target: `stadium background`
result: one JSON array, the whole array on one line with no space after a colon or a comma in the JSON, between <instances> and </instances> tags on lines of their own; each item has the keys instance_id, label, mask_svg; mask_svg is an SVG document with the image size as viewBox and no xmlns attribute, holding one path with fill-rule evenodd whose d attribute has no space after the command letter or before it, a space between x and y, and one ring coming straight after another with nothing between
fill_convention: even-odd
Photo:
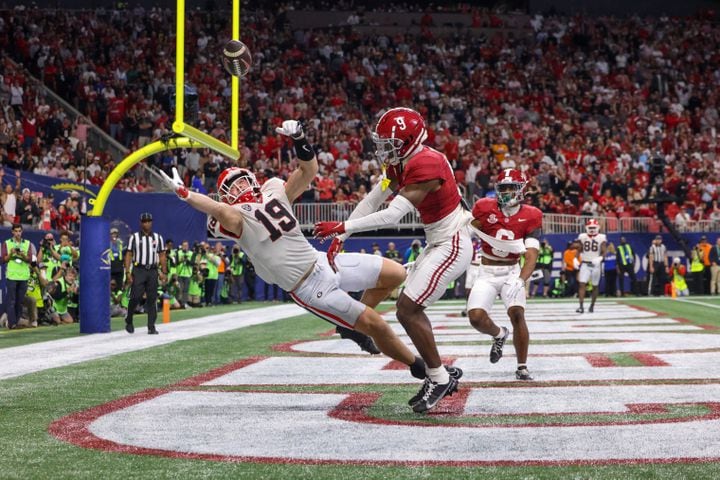
<instances>
[{"instance_id":1,"label":"stadium background","mask_svg":"<svg viewBox=\"0 0 720 480\"><path fill-rule=\"evenodd\" d=\"M78 335L76 326L0 332L0 350L8 376L0 376L0 410L4 411L0 435L6 442L0 469L7 478L329 478L549 478L718 478L717 453L707 446L700 458L666 462L613 462L600 466L582 462L509 467L502 462L485 470L468 466L438 469L429 464L392 467L372 465L254 464L235 459L208 462L119 451L111 453L68 444L48 425L107 403L119 404L149 389L214 390L186 381L239 361L264 357L295 355L299 360L309 354L292 352L290 344L328 341L328 327L310 314L254 327L240 328L174 343L138 345L146 339L124 335L121 318L113 320L113 334L91 337ZM112 194L105 213L112 224L127 231L136 230L140 211L154 212L156 230L173 239L205 240L204 219L169 193L132 193L117 190ZM532 0L525 2L504 2L534 13L554 8L571 14L580 11L596 15L612 13L691 15L701 9L718 8L715 1L608 1ZM700 326L706 354L717 355L717 296L680 300L640 298L622 299L623 312L664 312L683 327ZM276 386L277 391L386 393L390 398L377 416L417 423L418 418L398 412L395 405L403 405L414 386L396 385L334 385ZM93 339L100 345L93 347L110 351L116 343L146 349L80 363L63 355L63 342L44 356L34 357L17 348L48 341L68 342ZM609 240L616 243L621 234L627 237L638 257L636 267L642 278L645 274L644 254L655 234L665 230L654 218L611 225ZM414 238L423 238L416 221L410 220L402 228L375 236L351 238L347 243L348 250L371 249L372 243L378 242L382 251L393 240L402 253ZM634 365L639 370L639 360L626 353L611 353L596 360L602 365L582 380L559 380L560 385L598 386L606 384L620 389L631 380L608 382L591 376ZM243 306L216 307L173 314L173 324L163 326L162 341L167 341L193 316L223 313L239 316L245 308L258 308L255 318L286 305L270 307L252 302ZM546 236L558 255L582 228L584 217L563 215L549 221ZM661 233L671 255L683 256L688 245L694 245L704 232L713 241L720 232L708 222L701 231L680 233L686 244L678 244L673 234ZM35 192L54 193L57 202L66 199L68 192L51 186L66 182L23 172L23 183ZM693 352L679 326L677 335L653 352L659 357L674 349L697 362L704 352ZM543 312L550 318L575 309L572 300L530 303L529 313ZM718 384L713 363L700 378L671 380L689 391ZM53 8L96 8L118 6L117 2L36 1L37 5ZM491 380L472 371L466 388L479 389L501 385L500 375ZM31 366L47 362L51 369L13 378L12 366ZM683 438L684 424L680 422L672 437L679 445L703 443L702 436ZM629 449L644 447L654 439L642 437L615 441ZM455 321L463 302L442 302L437 308L454 312L442 321ZM327 17L311 14L315 21L345 21L348 11L328 12ZM121 2L121 6L159 5L173 10L175 2L164 0L156 2ZM421 420L432 426L456 420L442 411L438 416ZM611 318L618 335L632 324L632 318ZM602 311L618 308L615 302L600 302L597 325L589 325L600 330ZM115 158L122 158L122 149L101 137L98 144L105 145ZM659 415L651 409L638 415L620 416L620 421L637 421L637 417ZM539 370L541 379L566 366L557 365ZM487 353L483 344L475 365L487 366ZM37 244L43 232L26 230L25 236ZM557 340L539 340L532 348L549 348L553 342L563 344ZM90 186L81 196L89 203L98 188ZM240 385L239 389L272 391L273 387ZM269 8L274 2L248 2L248 10L260 5ZM257 421L249 430L259 437L263 431ZM13 173L7 170L3 184L14 184ZM203 8L222 1L188 3ZM327 360L347 360L337 353L329 353ZM573 446L578 444L599 439L574 438ZM8 238L8 228L1 228L0 239ZM662 380L649 380L644 385L659 385ZM388 2L361 2L368 7ZM514 447L509 449L508 461L513 462ZM240 431L237 440L247 438L247 431ZM531 323L531 334L543 322ZM593 344L592 335L579 341ZM331 362L325 371L338 371ZM690 411L690 420L703 415ZM531 353L532 362L543 362ZM3 4L12 6L21 2L10 1ZM688 369L696 374L704 368ZM480 5L500 2L472 2ZM555 416L552 421L567 421ZM500 445L506 439L498 435ZM388 303L382 309L393 309ZM230 390L238 386L222 386Z\"/></svg>"}]
</instances>

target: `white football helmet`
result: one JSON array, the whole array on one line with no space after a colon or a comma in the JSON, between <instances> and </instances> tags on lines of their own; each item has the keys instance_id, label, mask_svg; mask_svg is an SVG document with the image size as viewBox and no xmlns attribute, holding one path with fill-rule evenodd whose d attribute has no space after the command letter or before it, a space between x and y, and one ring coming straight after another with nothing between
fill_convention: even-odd
<instances>
[{"instance_id":1,"label":"white football helmet","mask_svg":"<svg viewBox=\"0 0 720 480\"><path fill-rule=\"evenodd\" d=\"M585 226L586 233L590 236L592 237L598 235L600 232L600 226L598 221L596 218L592 218L587 221L587 222Z\"/></svg>"}]
</instances>

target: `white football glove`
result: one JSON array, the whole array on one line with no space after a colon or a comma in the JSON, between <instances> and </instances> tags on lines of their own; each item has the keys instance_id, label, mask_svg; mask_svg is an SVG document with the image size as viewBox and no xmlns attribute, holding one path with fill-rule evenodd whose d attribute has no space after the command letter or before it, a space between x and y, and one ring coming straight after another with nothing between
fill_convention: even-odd
<instances>
[{"instance_id":1,"label":"white football glove","mask_svg":"<svg viewBox=\"0 0 720 480\"><path fill-rule=\"evenodd\" d=\"M596 257L591 261L594 267L599 267L602 262L602 257Z\"/></svg>"},{"instance_id":2,"label":"white football glove","mask_svg":"<svg viewBox=\"0 0 720 480\"><path fill-rule=\"evenodd\" d=\"M508 299L515 299L521 290L524 290L525 286L525 282L519 277L513 277L508 279L503 285L507 286L506 292Z\"/></svg>"},{"instance_id":3,"label":"white football glove","mask_svg":"<svg viewBox=\"0 0 720 480\"><path fill-rule=\"evenodd\" d=\"M304 137L302 126L300 122L296 120L284 120L281 127L276 127L276 133L287 136L291 137L295 140L300 139Z\"/></svg>"},{"instance_id":4,"label":"white football glove","mask_svg":"<svg viewBox=\"0 0 720 480\"><path fill-rule=\"evenodd\" d=\"M168 188L174 191L181 200L186 201L190 193L188 189L184 184L184 183L175 167L173 167L173 176L171 179L163 170L159 169L157 170L161 177L163 184Z\"/></svg>"}]
</instances>

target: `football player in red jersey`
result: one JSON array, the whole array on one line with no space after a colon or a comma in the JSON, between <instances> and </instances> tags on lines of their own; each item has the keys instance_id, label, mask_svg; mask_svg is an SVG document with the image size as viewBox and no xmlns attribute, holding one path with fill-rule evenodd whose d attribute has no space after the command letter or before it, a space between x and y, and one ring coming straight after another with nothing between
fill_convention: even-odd
<instances>
[{"instance_id":1,"label":"football player in red jersey","mask_svg":"<svg viewBox=\"0 0 720 480\"><path fill-rule=\"evenodd\" d=\"M427 378L419 392L409 401L415 412L424 412L434 407L444 397L457 391L460 369L449 371L443 368L429 320L424 310L442 296L448 285L465 271L472 257L473 250L466 219L452 168L443 154L423 144L427 136L424 119L418 112L407 108L392 108L381 116L372 135L380 159L386 172L385 176L360 203L345 222L318 222L315 227L315 236L323 239L337 236L328 250L328 258L331 264L347 235L363 231L395 227L405 215L417 209L425 226L427 247L410 268L404 289L397 302L397 317L426 363ZM392 192L398 192L385 210L377 211Z\"/></svg>"},{"instance_id":2,"label":"football player in red jersey","mask_svg":"<svg viewBox=\"0 0 720 480\"><path fill-rule=\"evenodd\" d=\"M471 325L480 332L493 336L494 340L490 354L490 361L495 364L502 356L503 346L509 334L508 328L496 325L489 316L494 300L499 294L504 304L513 326L513 342L516 352L518 365L516 375L517 380L532 380L527 365L529 334L524 315L526 300L525 285L535 268L539 252L542 223L542 212L535 207L522 204L527 180L521 172L515 169L505 169L500 173L495 184L496 198L484 198L477 201L472 211L473 218L471 225L480 231L480 236L483 240L480 269L468 299L467 310ZM509 248L511 241L523 240L525 251L525 263L521 269L519 262L520 250Z\"/></svg>"}]
</instances>

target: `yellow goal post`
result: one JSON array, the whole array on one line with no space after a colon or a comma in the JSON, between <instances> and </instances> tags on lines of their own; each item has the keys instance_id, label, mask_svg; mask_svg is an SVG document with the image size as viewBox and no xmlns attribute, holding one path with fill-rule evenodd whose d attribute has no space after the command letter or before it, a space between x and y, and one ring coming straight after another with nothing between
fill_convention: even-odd
<instances>
[{"instance_id":1,"label":"yellow goal post","mask_svg":"<svg viewBox=\"0 0 720 480\"><path fill-rule=\"evenodd\" d=\"M92 210L88 212L88 216L102 216L108 197L117 183L133 166L149 156L168 150L179 148L208 148L234 160L239 158L238 140L239 118L239 94L240 78L231 76L231 141L229 145L214 137L185 122L184 116L185 86L185 4L185 0L177 0L176 9L176 57L175 102L175 119L172 125L172 130L177 135L167 140L159 140L151 143L135 151L122 160L107 177L94 201ZM240 0L232 0L232 39L239 40L240 30Z\"/></svg>"}]
</instances>

